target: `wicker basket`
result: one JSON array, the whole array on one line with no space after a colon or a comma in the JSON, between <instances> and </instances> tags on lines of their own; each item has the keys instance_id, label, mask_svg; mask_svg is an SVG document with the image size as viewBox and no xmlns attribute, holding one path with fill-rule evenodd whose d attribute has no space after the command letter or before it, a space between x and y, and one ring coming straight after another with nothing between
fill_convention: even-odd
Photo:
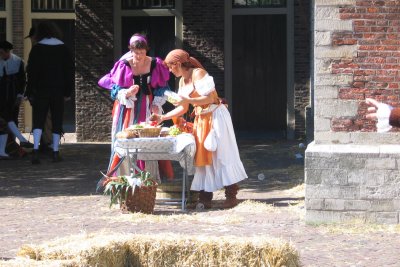
<instances>
[{"instance_id":1,"label":"wicker basket","mask_svg":"<svg viewBox=\"0 0 400 267\"><path fill-rule=\"evenodd\" d=\"M161 131L161 127L155 127L153 128L144 128L139 130L138 133L139 137L157 137L159 136Z\"/></svg>"},{"instance_id":2,"label":"wicker basket","mask_svg":"<svg viewBox=\"0 0 400 267\"><path fill-rule=\"evenodd\" d=\"M149 214L153 213L154 209L157 189L158 184L152 179L152 186L136 186L134 190L135 190L132 195L132 188L129 188L125 201L121 201L120 205L120 209L124 212L140 212L144 213Z\"/></svg>"},{"instance_id":3,"label":"wicker basket","mask_svg":"<svg viewBox=\"0 0 400 267\"><path fill-rule=\"evenodd\" d=\"M124 130L117 133L116 136L117 139L128 139L135 138L139 136L138 133L138 131L133 129L124 129Z\"/></svg>"}]
</instances>

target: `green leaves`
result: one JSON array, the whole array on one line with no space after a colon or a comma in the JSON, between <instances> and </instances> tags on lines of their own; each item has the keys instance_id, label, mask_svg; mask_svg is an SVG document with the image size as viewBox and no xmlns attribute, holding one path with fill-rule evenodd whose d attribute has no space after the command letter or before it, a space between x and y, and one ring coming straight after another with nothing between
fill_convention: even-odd
<instances>
[{"instance_id":1,"label":"green leaves","mask_svg":"<svg viewBox=\"0 0 400 267\"><path fill-rule=\"evenodd\" d=\"M111 179L105 186L104 191L104 195L110 195L110 209L113 204L123 203L121 202L125 201L128 197L129 189L131 189L133 195L136 186L151 186L156 183L151 179L151 173L147 171L140 171L134 175L134 180L136 177L136 182L132 183L132 177L127 178L127 176L119 176Z\"/></svg>"}]
</instances>

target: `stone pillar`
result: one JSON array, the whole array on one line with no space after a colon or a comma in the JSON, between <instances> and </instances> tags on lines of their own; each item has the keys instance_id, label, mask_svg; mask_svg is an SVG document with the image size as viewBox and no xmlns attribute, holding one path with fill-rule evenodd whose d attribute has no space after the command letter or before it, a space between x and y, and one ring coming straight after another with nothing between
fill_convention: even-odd
<instances>
[{"instance_id":1,"label":"stone pillar","mask_svg":"<svg viewBox=\"0 0 400 267\"><path fill-rule=\"evenodd\" d=\"M398 51L397 30L400 3L389 1L315 0L314 12L315 16L314 27L314 141L307 147L305 165L306 189L306 220L310 222L327 222L354 219L382 223L399 223L400 201L400 148L398 134L394 132L386 133L376 133L375 122L365 120L366 109L365 98L370 97L395 106L399 105L399 89L400 79L398 73L400 55Z\"/></svg>"}]
</instances>

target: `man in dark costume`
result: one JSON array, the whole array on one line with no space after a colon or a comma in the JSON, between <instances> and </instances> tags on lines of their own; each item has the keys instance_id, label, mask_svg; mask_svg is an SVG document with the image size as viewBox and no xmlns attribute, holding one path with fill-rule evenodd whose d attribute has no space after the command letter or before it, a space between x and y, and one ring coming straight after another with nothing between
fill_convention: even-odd
<instances>
[{"instance_id":1,"label":"man in dark costume","mask_svg":"<svg viewBox=\"0 0 400 267\"><path fill-rule=\"evenodd\" d=\"M62 131L64 105L64 101L70 99L71 94L74 87L74 64L70 52L67 47L60 39L60 34L54 24L45 21L38 24L35 35L37 42L32 48L29 57L27 67L28 80L26 94L33 108L33 126L34 146L32 158L32 164L40 164L39 153L39 145L48 110L51 110L53 146L53 162L57 162L61 161L59 153L59 144Z\"/></svg>"},{"instance_id":2,"label":"man in dark costume","mask_svg":"<svg viewBox=\"0 0 400 267\"><path fill-rule=\"evenodd\" d=\"M7 125L8 131L13 134L12 138L9 137L10 143L15 143L15 136L19 141L21 147L31 148L34 146L26 140L17 127L18 123L18 117L20 105L22 99L26 81L25 77L24 64L21 58L11 52L13 45L7 41L2 41L0 44L0 116L6 121Z\"/></svg>"}]
</instances>

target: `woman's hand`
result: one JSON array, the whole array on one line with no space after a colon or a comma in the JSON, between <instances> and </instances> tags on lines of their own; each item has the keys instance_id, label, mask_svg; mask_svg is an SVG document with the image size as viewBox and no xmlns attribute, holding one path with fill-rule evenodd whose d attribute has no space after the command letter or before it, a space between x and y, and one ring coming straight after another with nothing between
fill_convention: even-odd
<instances>
[{"instance_id":1,"label":"woman's hand","mask_svg":"<svg viewBox=\"0 0 400 267\"><path fill-rule=\"evenodd\" d=\"M163 115L159 115L154 113L150 116L149 120L152 122L156 122L156 125L158 125L164 121Z\"/></svg>"},{"instance_id":2,"label":"woman's hand","mask_svg":"<svg viewBox=\"0 0 400 267\"><path fill-rule=\"evenodd\" d=\"M391 114L391 112L393 108L389 105L379 102L374 99L368 98L366 98L366 102L367 104L371 104L374 106L367 109L368 113L366 116L367 119L373 120L377 120L377 125L376 123L377 131L378 132L385 132L389 131L392 127L389 122L389 118Z\"/></svg>"},{"instance_id":3,"label":"woman's hand","mask_svg":"<svg viewBox=\"0 0 400 267\"><path fill-rule=\"evenodd\" d=\"M368 104L374 105L372 107L368 107L367 112L368 110L368 114L366 116L367 119L374 120L378 118L377 112L380 105L382 105L383 104L374 99L370 98L366 98L365 102Z\"/></svg>"},{"instance_id":4,"label":"woman's hand","mask_svg":"<svg viewBox=\"0 0 400 267\"><path fill-rule=\"evenodd\" d=\"M132 96L135 96L139 90L139 85L132 85L128 90L126 94L126 98L128 98Z\"/></svg>"},{"instance_id":5,"label":"woman's hand","mask_svg":"<svg viewBox=\"0 0 400 267\"><path fill-rule=\"evenodd\" d=\"M176 106L185 106L189 104L190 104L191 99L188 97L184 97L186 96L179 95L180 99L176 100L176 103L173 104Z\"/></svg>"},{"instance_id":6,"label":"woman's hand","mask_svg":"<svg viewBox=\"0 0 400 267\"><path fill-rule=\"evenodd\" d=\"M151 108L151 112L154 114L160 114L161 113L158 106L156 105L152 105Z\"/></svg>"}]
</instances>

